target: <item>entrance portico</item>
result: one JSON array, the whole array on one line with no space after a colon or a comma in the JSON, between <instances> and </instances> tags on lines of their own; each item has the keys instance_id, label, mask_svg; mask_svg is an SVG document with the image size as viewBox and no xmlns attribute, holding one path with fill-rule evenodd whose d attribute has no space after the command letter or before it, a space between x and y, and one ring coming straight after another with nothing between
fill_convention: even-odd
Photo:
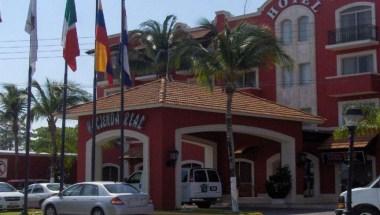
<instances>
[{"instance_id":1,"label":"entrance portico","mask_svg":"<svg viewBox=\"0 0 380 215\"><path fill-rule=\"evenodd\" d=\"M129 139L142 143L143 157L143 189L150 194L156 208L163 209L172 209L181 205L181 169L183 164L197 165L216 168L223 179L224 194L228 195L228 161L225 140L225 113L226 95L217 87L212 93L205 87L173 81L169 82L163 79L129 89L125 93L125 110L129 117L127 122L123 122L125 127L125 134ZM237 150L266 148L267 153L265 159L276 153L281 153L281 166L289 166L292 174L292 190L286 201L294 202L296 194L303 194L303 169L296 166L296 155L302 152L302 122L321 123L320 118L249 95L237 92L234 98L233 109L233 130L236 137L235 145ZM69 117L79 120L78 155L78 181L89 180L91 161L91 134L87 129L91 116L92 103L88 103L68 109ZM99 117L100 121L96 122L98 127L96 139L96 158L97 179L101 179L103 162L102 157L102 148L108 141L117 139L120 135L120 124L106 117ZM97 100L97 111L100 115L110 113L116 113L119 106L120 95L116 94L112 96L101 98ZM266 177L265 164L261 165L257 162L253 171L254 180L262 187ZM172 150L177 150L179 156L174 166L168 164L169 155ZM250 156L245 158L253 162L260 157ZM105 154L104 156L119 156L119 154ZM265 188L261 187L257 191L265 192Z\"/></svg>"}]
</instances>

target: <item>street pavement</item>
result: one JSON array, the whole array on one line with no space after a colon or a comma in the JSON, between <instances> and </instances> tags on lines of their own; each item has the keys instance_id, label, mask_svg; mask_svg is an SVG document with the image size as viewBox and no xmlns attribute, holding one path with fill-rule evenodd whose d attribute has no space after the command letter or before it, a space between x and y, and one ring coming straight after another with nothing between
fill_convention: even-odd
<instances>
[{"instance_id":1,"label":"street pavement","mask_svg":"<svg viewBox=\"0 0 380 215\"><path fill-rule=\"evenodd\" d=\"M335 215L334 211L330 209L322 210L324 209L279 209L269 208L271 209L265 208L258 208L256 209L249 210L252 211L257 211L262 213L265 215Z\"/></svg>"}]
</instances>

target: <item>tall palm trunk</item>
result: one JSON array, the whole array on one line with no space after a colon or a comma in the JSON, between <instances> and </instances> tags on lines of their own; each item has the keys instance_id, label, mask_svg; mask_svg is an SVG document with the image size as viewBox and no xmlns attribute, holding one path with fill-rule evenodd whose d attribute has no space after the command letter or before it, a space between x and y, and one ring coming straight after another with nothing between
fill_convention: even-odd
<instances>
[{"instance_id":1,"label":"tall palm trunk","mask_svg":"<svg viewBox=\"0 0 380 215\"><path fill-rule=\"evenodd\" d=\"M230 185L231 197L232 211L235 212L239 212L238 197L237 182L236 177L235 162L234 143L232 125L232 103L233 95L235 90L233 85L229 83L229 84L226 85L227 102L226 119L226 142L228 150L229 165L230 173Z\"/></svg>"},{"instance_id":2,"label":"tall palm trunk","mask_svg":"<svg viewBox=\"0 0 380 215\"><path fill-rule=\"evenodd\" d=\"M49 129L51 137L51 156L50 175L50 181L53 182L55 181L55 174L57 159L57 155L56 136L56 131L57 129L55 123L52 116L52 119L49 119L48 122Z\"/></svg>"},{"instance_id":3,"label":"tall palm trunk","mask_svg":"<svg viewBox=\"0 0 380 215\"><path fill-rule=\"evenodd\" d=\"M18 121L15 119L14 119L12 127L12 132L14 136L15 152L15 176L14 174L15 179L18 179L18 167L19 151L19 144L18 131L19 133Z\"/></svg>"}]
</instances>

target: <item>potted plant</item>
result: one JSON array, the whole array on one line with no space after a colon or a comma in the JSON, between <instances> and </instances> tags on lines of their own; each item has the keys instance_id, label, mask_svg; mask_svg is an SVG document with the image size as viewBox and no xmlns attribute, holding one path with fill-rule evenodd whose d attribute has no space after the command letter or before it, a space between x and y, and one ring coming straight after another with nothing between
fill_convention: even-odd
<instances>
[{"instance_id":1,"label":"potted plant","mask_svg":"<svg viewBox=\"0 0 380 215\"><path fill-rule=\"evenodd\" d=\"M269 177L269 180L266 181L266 186L267 194L274 200L274 204L276 202L282 203L286 202L284 200L285 198L289 193L291 189L291 174L289 168L286 166L277 169L275 174Z\"/></svg>"}]
</instances>

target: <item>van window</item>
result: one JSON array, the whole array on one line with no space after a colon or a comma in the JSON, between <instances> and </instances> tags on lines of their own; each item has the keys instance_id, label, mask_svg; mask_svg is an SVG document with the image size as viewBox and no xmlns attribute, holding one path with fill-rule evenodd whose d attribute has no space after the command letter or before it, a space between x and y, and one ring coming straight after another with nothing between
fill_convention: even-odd
<instances>
[{"instance_id":1,"label":"van window","mask_svg":"<svg viewBox=\"0 0 380 215\"><path fill-rule=\"evenodd\" d=\"M219 182L219 178L216 172L216 171L211 170L207 170L208 178L209 178L209 182Z\"/></svg>"},{"instance_id":2,"label":"van window","mask_svg":"<svg viewBox=\"0 0 380 215\"><path fill-rule=\"evenodd\" d=\"M198 170L194 172L194 176L195 182L207 182L207 178L206 173L204 170Z\"/></svg>"},{"instance_id":3,"label":"van window","mask_svg":"<svg viewBox=\"0 0 380 215\"><path fill-rule=\"evenodd\" d=\"M187 182L188 180L188 170L186 169L182 169L182 182Z\"/></svg>"},{"instance_id":4,"label":"van window","mask_svg":"<svg viewBox=\"0 0 380 215\"><path fill-rule=\"evenodd\" d=\"M129 178L127 182L130 183L140 183L142 173L140 172L136 172L138 173L135 173Z\"/></svg>"}]
</instances>

